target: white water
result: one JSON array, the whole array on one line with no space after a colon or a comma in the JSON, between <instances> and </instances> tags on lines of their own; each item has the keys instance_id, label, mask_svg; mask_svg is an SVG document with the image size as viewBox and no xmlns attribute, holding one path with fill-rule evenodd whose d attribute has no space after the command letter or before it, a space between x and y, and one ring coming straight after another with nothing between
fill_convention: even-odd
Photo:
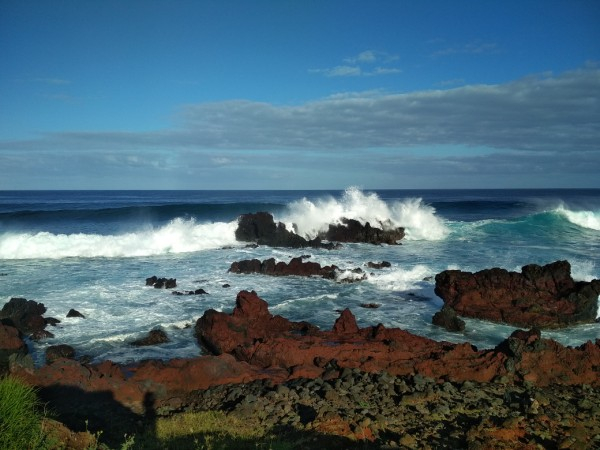
<instances>
[{"instance_id":1,"label":"white water","mask_svg":"<svg viewBox=\"0 0 600 450\"><path fill-rule=\"evenodd\" d=\"M47 232L29 233L7 233L0 235L0 259L55 259L69 257L130 257L192 252L218 248L223 246L236 244L235 231L238 222L206 224L198 224L192 219L178 218L161 227L155 228L149 227L140 231L114 235L86 234L55 234Z\"/></svg>"},{"instance_id":2,"label":"white water","mask_svg":"<svg viewBox=\"0 0 600 450\"><path fill-rule=\"evenodd\" d=\"M435 209L428 205L423 204L422 199L410 199L394 202L389 206L374 193L365 193L356 188L348 188L340 200L332 197L311 201L305 198L291 203L289 207L289 213L280 220L287 224L288 229L296 229L298 234L310 239L316 237L319 232L326 231L330 224L341 223L342 218L357 220L363 224L367 222L374 226L386 229L404 227L407 240L442 240L450 233L443 220L435 215Z\"/></svg>"},{"instance_id":3,"label":"white water","mask_svg":"<svg viewBox=\"0 0 600 450\"><path fill-rule=\"evenodd\" d=\"M562 214L571 222L588 224L582 232L564 236L558 231L538 238L530 235L526 217L523 231L513 218L486 219L475 222L445 220L418 197L384 202L376 195L349 188L342 197L292 201L277 220L297 225L298 233L310 237L343 217L370 222L373 226L406 227L406 239L398 246L380 246L348 244L335 251L307 249L248 248L234 240L235 222L204 223L178 218L163 226L145 226L127 233L106 235L98 234L0 233L0 305L14 297L22 297L44 303L48 309L46 316L63 320L58 327L49 329L56 337L31 346L37 362L43 361L43 349L49 345L65 343L75 346L78 355L89 354L96 360L109 359L124 363L151 357L166 358L195 356L201 352L189 326L209 308L230 311L240 290L254 290L269 303L271 312L295 320L306 320L326 329L331 328L341 309L350 308L361 326L384 324L436 339L457 342L469 341L480 348L491 347L507 337L515 328L468 319L465 333L450 333L431 324L431 318L443 303L434 293L434 275L448 268L473 271L496 266L517 271L525 264L567 259L571 262L573 277L578 280L600 279L596 234L589 211L577 212L565 208ZM359 267L365 271L367 279L357 283L342 283L317 278L281 277L229 274L227 270L232 262L252 258L263 260L271 257L287 262L293 257L309 253L311 261L343 268L337 281L358 276L350 270ZM586 340L600 337L598 323L543 333L568 345L579 345ZM205 289L209 296L173 296L170 291L145 287L145 278L153 275L177 278L177 290ZM151 348L132 348L129 343L156 327L164 328L172 342ZM392 267L380 270L366 268L367 262L391 261ZM70 308L78 309L87 319L65 319ZM377 303L378 309L361 308L362 303Z\"/></svg>"},{"instance_id":4,"label":"white water","mask_svg":"<svg viewBox=\"0 0 600 450\"><path fill-rule=\"evenodd\" d=\"M593 230L600 231L600 212L588 211L573 211L569 209L564 206L559 206L555 211L563 216L572 223L577 225L581 227Z\"/></svg>"}]
</instances>

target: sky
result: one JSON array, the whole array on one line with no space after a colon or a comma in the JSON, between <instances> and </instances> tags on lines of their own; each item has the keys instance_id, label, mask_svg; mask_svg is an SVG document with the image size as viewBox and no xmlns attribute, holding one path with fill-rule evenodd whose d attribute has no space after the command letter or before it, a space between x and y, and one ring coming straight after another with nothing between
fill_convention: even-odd
<instances>
[{"instance_id":1,"label":"sky","mask_svg":"<svg viewBox=\"0 0 600 450\"><path fill-rule=\"evenodd\" d=\"M509 188L600 188L600 0L420 0L250 0L0 0L0 190L27 189L342 189L352 186L370 189Z\"/></svg>"}]
</instances>

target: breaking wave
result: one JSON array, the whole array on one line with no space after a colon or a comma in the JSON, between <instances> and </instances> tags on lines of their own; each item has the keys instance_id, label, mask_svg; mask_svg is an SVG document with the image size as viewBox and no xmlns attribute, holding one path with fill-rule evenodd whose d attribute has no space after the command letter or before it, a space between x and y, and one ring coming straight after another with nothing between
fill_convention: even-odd
<instances>
[{"instance_id":1,"label":"breaking wave","mask_svg":"<svg viewBox=\"0 0 600 450\"><path fill-rule=\"evenodd\" d=\"M46 258L53 259L69 257L132 257L191 252L218 248L236 243L235 237L236 221L227 223L223 222L198 224L194 219L175 218L162 227L144 229L140 231L114 235L86 234L82 233L68 234L56 234L48 232L26 233L8 232L0 235L0 259L21 259Z\"/></svg>"},{"instance_id":2,"label":"breaking wave","mask_svg":"<svg viewBox=\"0 0 600 450\"><path fill-rule=\"evenodd\" d=\"M555 212L564 217L570 222L581 227L593 230L600 231L600 212L596 211L590 211L586 210L580 211L573 211L563 206L559 206L555 211Z\"/></svg>"},{"instance_id":3,"label":"breaking wave","mask_svg":"<svg viewBox=\"0 0 600 450\"><path fill-rule=\"evenodd\" d=\"M397 201L389 205L375 193L365 193L357 188L348 188L339 200L332 197L325 198L313 201L306 198L288 204L288 212L281 220L291 229L293 225L298 234L308 238L315 238L319 232L326 231L329 224L340 223L342 218L354 219L364 224L368 222L373 226L382 227L386 229L401 227L405 228L405 240L442 240L449 234L449 230L442 219L437 216L433 207L423 203L422 199L418 198Z\"/></svg>"}]
</instances>

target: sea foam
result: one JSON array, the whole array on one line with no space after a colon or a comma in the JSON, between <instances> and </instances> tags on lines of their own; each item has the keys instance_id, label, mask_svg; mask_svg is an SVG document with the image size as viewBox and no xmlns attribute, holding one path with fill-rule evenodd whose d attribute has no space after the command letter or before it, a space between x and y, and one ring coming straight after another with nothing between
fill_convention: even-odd
<instances>
[{"instance_id":1,"label":"sea foam","mask_svg":"<svg viewBox=\"0 0 600 450\"><path fill-rule=\"evenodd\" d=\"M70 234L56 234L47 232L29 233L5 233L0 236L0 259L17 259L48 258L53 259L69 257L132 257L191 252L218 248L235 243L235 230L238 222L223 223L208 223L198 224L195 220L177 218L162 227L145 229L139 231L115 235L86 234L82 233Z\"/></svg>"},{"instance_id":2,"label":"sea foam","mask_svg":"<svg viewBox=\"0 0 600 450\"><path fill-rule=\"evenodd\" d=\"M600 212L589 211L585 210L581 211L573 211L563 206L560 206L554 211L566 218L570 222L581 227L598 231L600 231Z\"/></svg>"},{"instance_id":3,"label":"sea foam","mask_svg":"<svg viewBox=\"0 0 600 450\"><path fill-rule=\"evenodd\" d=\"M434 208L423 203L422 199L408 199L395 202L389 205L375 193L365 193L357 188L347 188L340 200L330 197L313 201L305 198L291 203L287 206L289 211L282 219L289 229L295 229L298 234L310 239L315 238L321 231L326 231L329 224L341 223L342 218L357 220L364 224L368 222L373 226L389 229L404 226L407 240L442 240L449 234L449 229L440 218L436 216Z\"/></svg>"}]
</instances>

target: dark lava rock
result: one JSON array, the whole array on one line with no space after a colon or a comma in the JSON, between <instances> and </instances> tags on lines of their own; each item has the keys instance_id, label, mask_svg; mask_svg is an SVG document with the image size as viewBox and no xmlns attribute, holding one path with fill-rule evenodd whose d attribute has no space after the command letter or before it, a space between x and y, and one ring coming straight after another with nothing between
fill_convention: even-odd
<instances>
[{"instance_id":1,"label":"dark lava rock","mask_svg":"<svg viewBox=\"0 0 600 450\"><path fill-rule=\"evenodd\" d=\"M343 218L341 224L330 224L327 232L318 236L324 239L337 242L356 242L376 244L384 244L396 245L403 238L405 233L403 228L397 228L389 230L373 227L368 222L363 225L358 221L354 219Z\"/></svg>"},{"instance_id":2,"label":"dark lava rock","mask_svg":"<svg viewBox=\"0 0 600 450\"><path fill-rule=\"evenodd\" d=\"M76 317L81 318L85 318L85 316L81 313L78 311L74 309L70 309L68 312L66 317L70 318L74 318Z\"/></svg>"},{"instance_id":3,"label":"dark lava rock","mask_svg":"<svg viewBox=\"0 0 600 450\"><path fill-rule=\"evenodd\" d=\"M399 228L388 230L371 226L368 222L363 226L358 220L343 218L341 224L330 224L328 230L320 234L316 239L308 240L287 229L282 222L275 223L272 215L266 211L252 214L245 214L240 216L235 234L238 241L248 241L263 245L298 248L308 247L332 249L337 247L333 242L356 242L378 244L384 243L389 244L397 244L404 236L404 228ZM322 240L331 241L323 244Z\"/></svg>"},{"instance_id":4,"label":"dark lava rock","mask_svg":"<svg viewBox=\"0 0 600 450\"><path fill-rule=\"evenodd\" d=\"M308 240L287 229L285 225L281 222L275 223L272 215L267 212L260 212L256 213L244 214L238 218L238 227L235 232L236 240L246 242L253 242L259 245L265 245L277 247L305 248L303 247L326 248L330 249L335 248L334 244L323 244L320 239Z\"/></svg>"},{"instance_id":5,"label":"dark lava rock","mask_svg":"<svg viewBox=\"0 0 600 450\"><path fill-rule=\"evenodd\" d=\"M447 305L444 305L441 310L434 314L432 321L434 325L440 326L450 331L463 331L465 328L465 322L461 319L457 315L455 310Z\"/></svg>"},{"instance_id":6,"label":"dark lava rock","mask_svg":"<svg viewBox=\"0 0 600 450\"><path fill-rule=\"evenodd\" d=\"M46 322L42 316L46 311L45 306L41 303L36 302L32 300L27 300L24 298L11 298L3 307L0 311L0 318L5 324L4 320L8 320L18 329L24 334L28 334L42 330L46 327Z\"/></svg>"},{"instance_id":7,"label":"dark lava rock","mask_svg":"<svg viewBox=\"0 0 600 450\"><path fill-rule=\"evenodd\" d=\"M455 270L448 270L436 275L435 293L439 296L461 316L477 318L526 327L555 328L563 327L579 323L592 323L596 320L597 308L597 300L600 293L600 279L589 282L575 282L571 276L571 267L567 261L557 261L544 266L532 264L523 267L521 273L513 272L498 268L488 269L474 273Z\"/></svg>"},{"instance_id":8,"label":"dark lava rock","mask_svg":"<svg viewBox=\"0 0 600 450\"><path fill-rule=\"evenodd\" d=\"M360 307L370 309L375 309L380 307L382 305L375 303L362 303L361 302Z\"/></svg>"},{"instance_id":9,"label":"dark lava rock","mask_svg":"<svg viewBox=\"0 0 600 450\"><path fill-rule=\"evenodd\" d=\"M75 356L75 352L74 348L70 346L65 344L60 344L62 345L57 345L51 346L47 348L45 353L46 359L46 363L50 364L57 360L57 359L62 358L73 359Z\"/></svg>"},{"instance_id":10,"label":"dark lava rock","mask_svg":"<svg viewBox=\"0 0 600 450\"><path fill-rule=\"evenodd\" d=\"M54 334L46 330L41 329L43 330L38 330L34 331L31 335L31 339L35 341L38 341L55 337Z\"/></svg>"},{"instance_id":11,"label":"dark lava rock","mask_svg":"<svg viewBox=\"0 0 600 450\"><path fill-rule=\"evenodd\" d=\"M158 278L157 276L153 276L146 279L146 286L152 286L155 288L162 288L171 289L176 287L176 279L170 278L169 279L165 278Z\"/></svg>"},{"instance_id":12,"label":"dark lava rock","mask_svg":"<svg viewBox=\"0 0 600 450\"><path fill-rule=\"evenodd\" d=\"M22 337L21 332L16 327L6 324L0 323L0 376L8 367L8 363L10 355L18 355L25 356L28 352L28 348Z\"/></svg>"},{"instance_id":13,"label":"dark lava rock","mask_svg":"<svg viewBox=\"0 0 600 450\"><path fill-rule=\"evenodd\" d=\"M169 340L166 334L163 330L158 329L154 330L151 330L146 337L135 341L130 344L136 346L147 346L156 345L164 343L169 342Z\"/></svg>"},{"instance_id":14,"label":"dark lava rock","mask_svg":"<svg viewBox=\"0 0 600 450\"><path fill-rule=\"evenodd\" d=\"M188 295L205 295L209 293L204 290L200 288L192 291L173 291L172 294L175 295L179 296Z\"/></svg>"},{"instance_id":15,"label":"dark lava rock","mask_svg":"<svg viewBox=\"0 0 600 450\"><path fill-rule=\"evenodd\" d=\"M387 261L383 261L379 263L372 262L368 262L367 265L367 267L375 269L378 269L387 268L391 267L391 263Z\"/></svg>"},{"instance_id":16,"label":"dark lava rock","mask_svg":"<svg viewBox=\"0 0 600 450\"><path fill-rule=\"evenodd\" d=\"M281 262L275 262L274 257L261 262L257 259L248 260L244 260L232 263L228 272L235 273L241 273L245 274L258 273L273 276L287 276L291 275L302 276L318 276L329 279L335 279L335 274L338 269L336 265L320 267L322 266L315 262L304 262L301 257L291 259L289 263Z\"/></svg>"}]
</instances>

